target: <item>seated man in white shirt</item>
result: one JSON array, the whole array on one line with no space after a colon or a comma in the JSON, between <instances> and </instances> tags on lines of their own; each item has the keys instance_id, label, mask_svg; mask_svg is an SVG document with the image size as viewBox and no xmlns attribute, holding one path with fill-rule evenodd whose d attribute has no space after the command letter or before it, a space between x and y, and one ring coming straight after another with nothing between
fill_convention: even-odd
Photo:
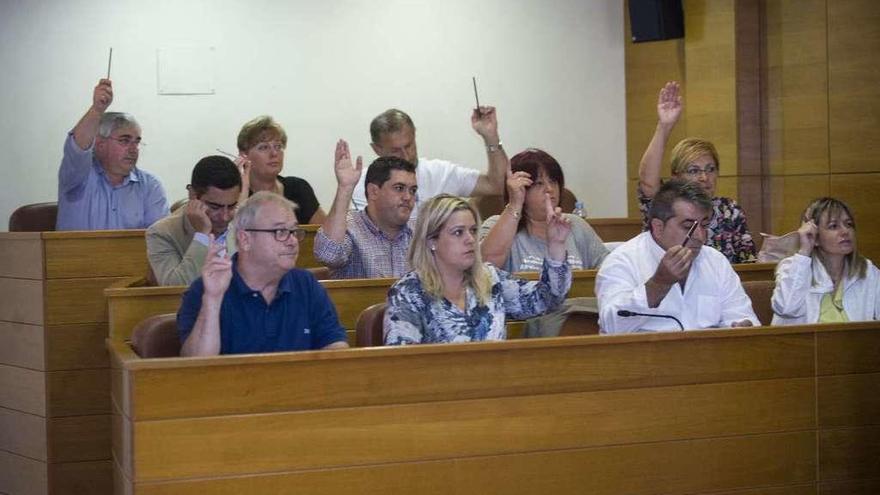
<instances>
[{"instance_id":1,"label":"seated man in white shirt","mask_svg":"<svg viewBox=\"0 0 880 495\"><path fill-rule=\"evenodd\" d=\"M712 201L699 186L675 178L665 183L657 193L649 211L649 231L642 233L611 252L605 259L597 274L596 285L602 333L617 334L647 331L671 331L761 325L737 275L723 254L710 247L704 246L712 213Z\"/></svg>"},{"instance_id":2,"label":"seated man in white shirt","mask_svg":"<svg viewBox=\"0 0 880 495\"><path fill-rule=\"evenodd\" d=\"M394 156L416 165L416 177L419 187L415 205L410 216L415 219L421 203L441 193L446 193L464 197L502 194L509 166L507 157L499 137L497 119L495 108L490 106L483 106L472 111L471 126L482 138L486 147L489 171L485 173L444 160L419 158L415 136L415 127L410 117L399 109L390 109L375 117L370 125L371 147L379 157ZM355 189L352 201L356 210L363 210L367 203L365 192L364 180L360 180Z\"/></svg>"},{"instance_id":3,"label":"seated man in white shirt","mask_svg":"<svg viewBox=\"0 0 880 495\"><path fill-rule=\"evenodd\" d=\"M242 187L241 172L231 160L222 156L208 156L200 160L193 169L190 183L187 187L189 194L189 202L174 213L154 223L146 232L147 255L154 274L159 285L189 285L201 275L201 270L208 252L212 233L214 243L222 245L229 255L235 252L235 236L228 233L228 227L235 213Z\"/></svg>"}]
</instances>

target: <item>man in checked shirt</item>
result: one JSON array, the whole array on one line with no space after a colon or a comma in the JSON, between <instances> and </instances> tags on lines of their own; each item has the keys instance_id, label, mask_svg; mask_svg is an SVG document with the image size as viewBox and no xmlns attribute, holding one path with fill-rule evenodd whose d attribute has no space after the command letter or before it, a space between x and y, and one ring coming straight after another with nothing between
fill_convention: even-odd
<instances>
[{"instance_id":1,"label":"man in checked shirt","mask_svg":"<svg viewBox=\"0 0 880 495\"><path fill-rule=\"evenodd\" d=\"M415 165L397 157L379 157L369 167L366 174L366 185L367 207L361 211L349 210L354 189L360 179L363 165L361 156L353 165L347 142L341 140L337 143L334 164L338 187L330 212L316 235L314 249L315 258L330 268L333 278L368 278L399 277L410 270L407 261L407 254L412 237L411 212L414 207L417 189Z\"/></svg>"}]
</instances>

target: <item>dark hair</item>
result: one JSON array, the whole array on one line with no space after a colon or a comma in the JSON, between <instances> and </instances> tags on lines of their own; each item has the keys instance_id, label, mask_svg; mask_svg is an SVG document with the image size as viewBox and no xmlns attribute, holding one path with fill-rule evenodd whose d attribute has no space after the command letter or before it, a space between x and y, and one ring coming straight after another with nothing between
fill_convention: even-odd
<instances>
[{"instance_id":1,"label":"dark hair","mask_svg":"<svg viewBox=\"0 0 880 495\"><path fill-rule=\"evenodd\" d=\"M527 172L533 180L536 180L539 174L543 171L549 179L557 183L559 187L560 199L565 186L564 174L560 165L556 159L546 152L540 149L534 148L529 148L511 157L510 164L511 173L520 171ZM527 227L527 213L524 208L519 222L517 230L521 230ZM506 186L503 191L504 204L509 203L509 195Z\"/></svg>"},{"instance_id":2,"label":"dark hair","mask_svg":"<svg viewBox=\"0 0 880 495\"><path fill-rule=\"evenodd\" d=\"M235 187L241 188L242 184L241 177L238 168L229 158L222 156L215 155L205 157L198 161L194 167L192 173L190 185L193 190L196 194L203 194L210 187L214 187L218 189L225 190Z\"/></svg>"},{"instance_id":3,"label":"dark hair","mask_svg":"<svg viewBox=\"0 0 880 495\"><path fill-rule=\"evenodd\" d=\"M380 187L389 180L392 170L399 170L411 173L415 173L416 168L414 164L400 158L391 156L377 158L368 168L365 180L365 188L367 184L375 184Z\"/></svg>"},{"instance_id":4,"label":"dark hair","mask_svg":"<svg viewBox=\"0 0 880 495\"><path fill-rule=\"evenodd\" d=\"M711 199L703 188L696 183L682 179L674 178L662 184L659 190L652 200L648 213L648 222L655 218L660 220L664 223L675 215L673 208L675 201L680 200L689 202L708 212L712 212L713 208Z\"/></svg>"},{"instance_id":5,"label":"dark hair","mask_svg":"<svg viewBox=\"0 0 880 495\"><path fill-rule=\"evenodd\" d=\"M404 111L393 108L385 111L377 116L371 121L370 128L371 139L373 143L378 143L381 139L382 135L396 132L402 130L406 125L415 131L415 127L410 117Z\"/></svg>"}]
</instances>

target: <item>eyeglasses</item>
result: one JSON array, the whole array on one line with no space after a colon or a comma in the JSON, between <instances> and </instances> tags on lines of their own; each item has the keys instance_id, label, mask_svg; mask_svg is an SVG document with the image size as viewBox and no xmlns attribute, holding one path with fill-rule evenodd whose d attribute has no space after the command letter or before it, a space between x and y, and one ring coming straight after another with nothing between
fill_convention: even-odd
<instances>
[{"instance_id":1,"label":"eyeglasses","mask_svg":"<svg viewBox=\"0 0 880 495\"><path fill-rule=\"evenodd\" d=\"M286 145L280 142L275 142L271 143L267 142L263 142L253 147L258 151L262 153L267 153L273 150L277 152L281 152L285 150Z\"/></svg>"},{"instance_id":2,"label":"eyeglasses","mask_svg":"<svg viewBox=\"0 0 880 495\"><path fill-rule=\"evenodd\" d=\"M107 138L118 142L121 146L126 147L131 147L140 148L147 145L142 142L141 138L134 138L126 136L118 138L112 137Z\"/></svg>"},{"instance_id":3,"label":"eyeglasses","mask_svg":"<svg viewBox=\"0 0 880 495\"><path fill-rule=\"evenodd\" d=\"M696 166L689 167L685 170L685 174L692 178L697 178L700 174L713 175L717 173L718 169L715 165L709 165L704 168L694 167Z\"/></svg>"},{"instance_id":4,"label":"eyeglasses","mask_svg":"<svg viewBox=\"0 0 880 495\"><path fill-rule=\"evenodd\" d=\"M237 203L228 205L220 204L202 200L205 205L207 209L213 212L218 212L222 210L227 210L225 211L233 212L237 209L238 205Z\"/></svg>"},{"instance_id":5,"label":"eyeglasses","mask_svg":"<svg viewBox=\"0 0 880 495\"><path fill-rule=\"evenodd\" d=\"M305 236L305 230L297 228L293 229L280 228L278 229L244 229L245 231L252 232L260 232L273 233L276 241L281 242L285 242L292 236L298 241L302 241Z\"/></svg>"}]
</instances>

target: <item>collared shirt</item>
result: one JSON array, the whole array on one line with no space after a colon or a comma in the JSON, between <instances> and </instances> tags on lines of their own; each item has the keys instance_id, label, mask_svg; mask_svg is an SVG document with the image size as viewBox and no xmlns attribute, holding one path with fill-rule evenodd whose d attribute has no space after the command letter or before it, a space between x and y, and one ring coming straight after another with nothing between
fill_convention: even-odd
<instances>
[{"instance_id":1,"label":"collared shirt","mask_svg":"<svg viewBox=\"0 0 880 495\"><path fill-rule=\"evenodd\" d=\"M489 299L484 304L480 304L474 289L469 286L466 290L464 311L444 298L438 299L425 290L417 272L410 272L393 285L388 294L388 306L384 318L384 338L386 345L400 345L422 343L462 342L492 340L502 340L506 338L505 317L520 319L535 317L555 308L564 300L570 288L572 279L571 270L567 262L555 262L549 259L544 260L540 281L526 281L496 268L487 262L484 266L492 282Z\"/></svg>"},{"instance_id":2,"label":"collared shirt","mask_svg":"<svg viewBox=\"0 0 880 495\"><path fill-rule=\"evenodd\" d=\"M233 275L229 287L224 295L220 311L221 354L260 353L319 349L338 341L346 341L346 333L339 323L336 311L325 290L309 271L298 269L291 270L280 280L274 300L270 304L266 303L260 291L250 288L238 273L237 258L236 254L233 258ZM201 306L204 289L203 281L199 277L184 294L177 318L179 336L182 344L186 340L195 325Z\"/></svg>"},{"instance_id":3,"label":"collared shirt","mask_svg":"<svg viewBox=\"0 0 880 495\"><path fill-rule=\"evenodd\" d=\"M692 330L716 327L729 327L732 322L748 319L755 325L761 324L754 312L750 300L743 289L739 278L724 255L711 248L703 247L693 261L683 290L679 283L674 284L656 309L648 307L645 283L655 272L666 251L658 245L649 232L644 232L610 252L605 259L596 277L596 291L599 307L601 332L610 334L646 331L679 331L678 324L668 318L643 316L622 317L617 314L619 310L661 315L670 315L679 319L686 330Z\"/></svg>"},{"instance_id":4,"label":"collared shirt","mask_svg":"<svg viewBox=\"0 0 880 495\"><path fill-rule=\"evenodd\" d=\"M732 199L724 197L712 197L713 213L709 226L706 245L718 250L733 264L757 262L757 250L747 225L745 214L742 208ZM637 195L641 214L642 212L643 230L648 232L648 214L652 199L648 198L638 188Z\"/></svg>"},{"instance_id":5,"label":"collared shirt","mask_svg":"<svg viewBox=\"0 0 880 495\"><path fill-rule=\"evenodd\" d=\"M475 188L481 172L475 169L455 164L446 160L419 158L416 169L416 177L418 188L415 201L415 206L411 213L411 220L415 220L422 203L441 193L446 193L463 197L470 196ZM352 202L356 210L365 210L367 203L365 189L366 173L363 178L358 182L353 193Z\"/></svg>"},{"instance_id":6,"label":"collared shirt","mask_svg":"<svg viewBox=\"0 0 880 495\"><path fill-rule=\"evenodd\" d=\"M412 227L412 220L402 228L394 238L390 238L374 224L365 210L359 211L348 211L346 220L347 226L346 234L342 243L336 243L323 232L323 228L318 230L314 244L314 254L316 259L331 269L332 277L339 279L400 277L409 270L407 255L413 234Z\"/></svg>"},{"instance_id":7,"label":"collared shirt","mask_svg":"<svg viewBox=\"0 0 880 495\"><path fill-rule=\"evenodd\" d=\"M776 270L776 283L771 301L774 314L772 325L811 324L820 321L822 299L834 291L834 283L821 262L817 259L799 254L795 254L780 261ZM880 271L870 260L866 260L865 278L850 277L847 272L849 267L845 265L843 278L837 286L842 288L842 307L849 321L867 321L880 319Z\"/></svg>"},{"instance_id":8,"label":"collared shirt","mask_svg":"<svg viewBox=\"0 0 880 495\"><path fill-rule=\"evenodd\" d=\"M86 151L79 148L70 132L65 142L62 162L59 170L57 230L95 230L140 229L146 228L169 213L169 208L164 189L158 179L149 173L134 167L120 185L111 185L104 170L94 155L94 143Z\"/></svg>"}]
</instances>

